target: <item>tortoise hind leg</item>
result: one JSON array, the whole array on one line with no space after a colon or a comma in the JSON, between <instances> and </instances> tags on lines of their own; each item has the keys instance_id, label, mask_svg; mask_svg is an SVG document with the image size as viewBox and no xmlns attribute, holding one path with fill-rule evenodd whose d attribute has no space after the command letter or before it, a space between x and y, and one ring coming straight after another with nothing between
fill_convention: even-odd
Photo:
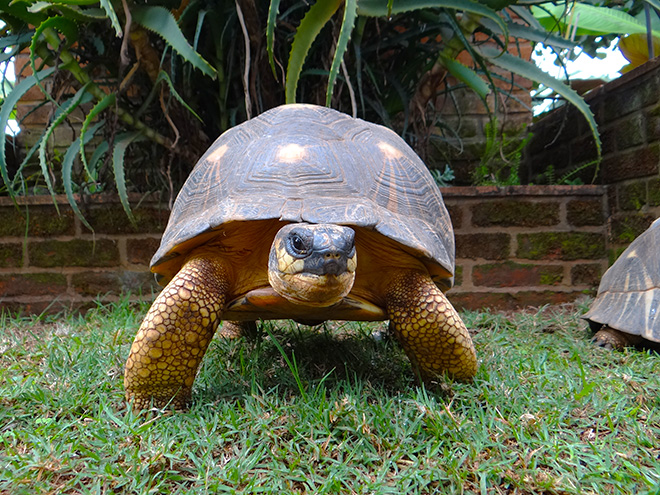
<instances>
[{"instance_id":1,"label":"tortoise hind leg","mask_svg":"<svg viewBox=\"0 0 660 495\"><path fill-rule=\"evenodd\" d=\"M189 400L197 369L219 323L229 285L225 261L211 256L196 255L189 258L177 274L157 297L147 314L135 338L126 364L124 380L127 401L132 402L134 410L147 409L152 402L157 407L163 407L171 402L176 408L183 408Z\"/></svg>"},{"instance_id":2,"label":"tortoise hind leg","mask_svg":"<svg viewBox=\"0 0 660 495\"><path fill-rule=\"evenodd\" d=\"M475 351L467 329L456 311L442 292L435 285L428 274L420 271L402 270L392 276L387 293L387 310L390 317L390 325L409 358L423 380L427 382L445 373L459 380L471 380L477 372L477 361Z\"/></svg>"}]
</instances>

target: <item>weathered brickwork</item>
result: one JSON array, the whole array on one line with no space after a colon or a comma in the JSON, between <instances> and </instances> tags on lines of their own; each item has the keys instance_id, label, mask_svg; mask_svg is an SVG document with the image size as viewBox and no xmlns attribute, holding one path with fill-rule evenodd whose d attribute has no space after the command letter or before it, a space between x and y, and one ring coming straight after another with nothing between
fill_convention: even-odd
<instances>
[{"instance_id":1,"label":"weathered brickwork","mask_svg":"<svg viewBox=\"0 0 660 495\"><path fill-rule=\"evenodd\" d=\"M131 225L117 199L98 198L98 202L84 208L82 213L95 230L90 232L75 215L64 198L57 197L57 211L50 197L31 197L26 199L20 197L18 208L7 198L0 198L0 309L26 313L55 312L65 309L85 309L93 306L96 301L113 301L129 293L136 299L150 299L160 290L148 268L149 261L158 244L169 214L167 207L151 200L147 206L134 207L135 225Z\"/></svg>"},{"instance_id":2,"label":"weathered brickwork","mask_svg":"<svg viewBox=\"0 0 660 495\"><path fill-rule=\"evenodd\" d=\"M528 145L521 176L527 181L539 183L548 164L554 166L556 178L578 169L577 175L586 183L593 182L607 186L607 249L610 263L656 218L660 217L660 90L660 58L656 58L619 78L592 91L585 96L598 124L602 142L602 161L596 169L596 147L585 119L573 107L565 106L549 114L533 125L533 140ZM574 208L569 204L569 220L583 225L599 225L600 219L592 215L587 205L576 204Z\"/></svg>"},{"instance_id":3,"label":"weathered brickwork","mask_svg":"<svg viewBox=\"0 0 660 495\"><path fill-rule=\"evenodd\" d=\"M456 239L456 253L457 275L454 288L449 291L449 298L459 307L469 309L497 308L506 309L562 303L572 301L586 294L594 294L602 274L608 265L607 250L607 195L603 186L513 186L504 188L488 187L442 188L443 195L454 224Z\"/></svg>"},{"instance_id":4,"label":"weathered brickwork","mask_svg":"<svg viewBox=\"0 0 660 495\"><path fill-rule=\"evenodd\" d=\"M518 186L503 188L489 187L443 188L443 195L453 222L456 238L456 269L455 286L449 293L450 299L460 308L478 309L482 308L507 309L571 301L586 293L592 294L608 262L606 251L608 235L606 227L607 197L602 186L556 186L540 187ZM67 308L85 309L94 306L95 301L112 301L129 292L136 299L152 299L159 289L148 269L149 262L158 245L169 215L167 206L144 200L134 211L137 226L131 225L118 202L101 198L101 202L87 207L84 213L95 232L90 232L70 210L64 198L58 198L61 217L56 214L50 198L30 198L27 211L22 203L17 210L8 199L0 199L0 218L12 220L4 222L4 235L0 237L0 309L26 312L57 311Z\"/></svg>"}]
</instances>

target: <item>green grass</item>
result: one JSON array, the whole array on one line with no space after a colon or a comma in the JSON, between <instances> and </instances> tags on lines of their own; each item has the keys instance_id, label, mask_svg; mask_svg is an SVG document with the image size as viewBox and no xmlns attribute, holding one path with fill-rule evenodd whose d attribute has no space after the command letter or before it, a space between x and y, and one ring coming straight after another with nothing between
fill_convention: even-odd
<instances>
[{"instance_id":1,"label":"green grass","mask_svg":"<svg viewBox=\"0 0 660 495\"><path fill-rule=\"evenodd\" d=\"M660 477L660 355L632 350L611 352L591 347L585 324L577 318L585 307L549 307L535 313L524 312L507 314L471 313L463 315L473 333L481 365L474 384L446 384L433 391L415 386L408 361L395 343L383 335L384 324L333 324L321 329L308 329L288 322L268 323L257 341L216 338L208 351L194 389L194 401L188 413L166 413L147 419L134 416L123 402L122 372L129 347L146 307L123 304L103 306L83 317L73 316L42 320L3 317L0 326L0 494L216 493L456 493L519 494L659 493Z\"/></svg>"}]
</instances>

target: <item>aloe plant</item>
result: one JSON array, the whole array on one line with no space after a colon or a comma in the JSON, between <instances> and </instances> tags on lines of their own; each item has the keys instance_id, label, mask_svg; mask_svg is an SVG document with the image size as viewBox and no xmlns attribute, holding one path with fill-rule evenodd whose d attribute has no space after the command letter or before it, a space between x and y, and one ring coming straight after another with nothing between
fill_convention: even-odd
<instances>
[{"instance_id":1,"label":"aloe plant","mask_svg":"<svg viewBox=\"0 0 660 495\"><path fill-rule=\"evenodd\" d=\"M560 49L573 48L575 44L545 28L527 7L505 0L319 0L305 11L287 12L278 16L280 0L271 0L267 27L268 47L271 64L274 68L275 35L278 23L298 24L291 43L285 80L287 102L314 100L314 96L298 88L302 79L326 76L324 104L347 107L346 96L337 96L335 82L341 78L343 92L353 90L357 95L350 103L353 112L372 120L379 120L388 125L399 115L403 116L403 134L409 129L419 135L419 120L426 118L425 111L437 96L437 82L449 74L480 97L490 114L488 95L503 91L492 68L496 67L550 87L579 109L591 128L599 155L601 146L596 122L590 109L580 96L565 83L549 76L531 63L508 52L510 37L553 45ZM458 60L460 52L467 52L473 63L470 67ZM473 36L477 33L489 39L489 43L477 42ZM387 59L372 56L379 51L387 53ZM342 62L353 69L339 73Z\"/></svg>"},{"instance_id":2,"label":"aloe plant","mask_svg":"<svg viewBox=\"0 0 660 495\"><path fill-rule=\"evenodd\" d=\"M130 219L126 179L126 149L130 143L143 138L148 139L176 154L187 155L184 149L173 149L174 139L163 132L163 126L148 124L141 118L149 113L149 120L153 121L153 109L137 108L124 94L140 63L145 64L145 51L154 49L149 41L141 47L136 41L132 43L136 61L130 70L107 60L118 60L111 54L103 59L107 63L96 63L88 52L108 52L118 46L124 36L133 35L141 29L148 29L163 40L164 50L155 57L173 64L180 60L211 80L216 77L216 69L190 45L171 12L161 6L132 6L128 11L117 11L109 0L99 2L91 0L62 0L55 2L10 2L3 0L0 4L0 18L4 23L3 49L11 55L27 50L33 75L25 77L5 96L0 115L0 173L6 191L12 196L25 189L23 170L35 153L30 151L12 178L9 173L4 150L6 122L21 98L31 88L39 87L54 109L52 120L37 141L36 148L40 170L49 192L53 195L60 190L50 177L57 178L75 211L85 221L75 203L74 192L84 192L86 182L96 182L99 178L91 169L99 169L98 163L90 164L84 146L96 135L106 142L95 149L106 149L107 160L111 159L115 187ZM169 75L156 65L152 88L146 100L161 107L162 115L176 129L168 114L173 111L171 101L176 101L196 119L200 118L179 94ZM85 116L81 129L81 138L70 145L60 170L53 170L56 163L50 160L48 150L50 140L59 127L72 122L73 112L82 110ZM61 88L66 96L57 98L44 88L46 80L63 74L71 89ZM74 183L73 174L76 154L81 157L85 172L79 184ZM103 125L92 125L104 112L114 113L114 118L104 120ZM103 158L103 153L93 153L92 158L98 162ZM109 26L112 32L102 38L96 33L106 31ZM122 82L116 76L123 72L128 74ZM117 135L117 128L126 128L126 134ZM132 26L131 33L124 33L123 28ZM146 73L155 68L142 67ZM160 92L160 102L153 101ZM115 82L108 85L107 81L114 78ZM103 71L100 80L96 73Z\"/></svg>"}]
</instances>

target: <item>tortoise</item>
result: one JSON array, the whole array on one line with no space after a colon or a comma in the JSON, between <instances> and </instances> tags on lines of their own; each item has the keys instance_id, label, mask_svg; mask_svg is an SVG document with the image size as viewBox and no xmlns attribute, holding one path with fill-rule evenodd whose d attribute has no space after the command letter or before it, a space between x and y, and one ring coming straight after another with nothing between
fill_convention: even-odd
<instances>
[{"instance_id":1,"label":"tortoise","mask_svg":"<svg viewBox=\"0 0 660 495\"><path fill-rule=\"evenodd\" d=\"M634 240L602 277L596 297L589 310L583 317L588 321L592 330L596 331L592 341L603 347L618 349L628 346L646 345L654 348L660 340L660 272L660 218L655 220L647 230Z\"/></svg>"},{"instance_id":2,"label":"tortoise","mask_svg":"<svg viewBox=\"0 0 660 495\"><path fill-rule=\"evenodd\" d=\"M277 107L223 133L198 161L176 199L160 245L150 264L160 284L165 286L155 300L136 335L126 364L124 381L126 397L136 410L170 403L180 409L189 401L197 368L220 322L250 322L269 319L290 319L314 324L325 320L390 321L390 327L412 363L419 378L428 382L444 374L456 380L470 381L477 370L476 354L467 328L442 291L452 286L454 265L454 238L451 222L439 190L426 166L400 136L388 129L322 106L294 104Z\"/></svg>"}]
</instances>

